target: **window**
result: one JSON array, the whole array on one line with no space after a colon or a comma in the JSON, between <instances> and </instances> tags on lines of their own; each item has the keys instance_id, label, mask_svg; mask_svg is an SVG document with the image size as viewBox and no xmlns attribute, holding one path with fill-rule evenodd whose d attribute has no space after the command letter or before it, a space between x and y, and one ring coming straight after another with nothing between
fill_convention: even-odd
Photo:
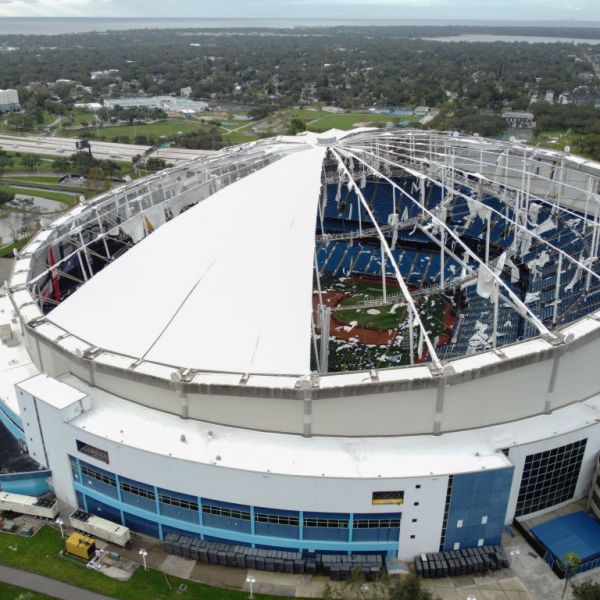
<instances>
[{"instance_id":1,"label":"window","mask_svg":"<svg viewBox=\"0 0 600 600\"><path fill-rule=\"evenodd\" d=\"M455 542L453 545L453 550L459 550L460 548L460 544L459 542Z\"/></svg>"},{"instance_id":2,"label":"window","mask_svg":"<svg viewBox=\"0 0 600 600\"><path fill-rule=\"evenodd\" d=\"M245 520L250 520L250 512L244 511L203 504L202 507L202 512L208 514L236 519Z\"/></svg>"},{"instance_id":3,"label":"window","mask_svg":"<svg viewBox=\"0 0 600 600\"><path fill-rule=\"evenodd\" d=\"M198 503L177 498L164 494L159 494L159 498L161 503L186 509L194 511L198 511Z\"/></svg>"},{"instance_id":4,"label":"window","mask_svg":"<svg viewBox=\"0 0 600 600\"><path fill-rule=\"evenodd\" d=\"M415 501L414 504L414 506L419 506L419 502L417 501Z\"/></svg>"},{"instance_id":5,"label":"window","mask_svg":"<svg viewBox=\"0 0 600 600\"><path fill-rule=\"evenodd\" d=\"M421 487L421 485L420 484L416 484L415 487L416 489L420 489Z\"/></svg>"},{"instance_id":6,"label":"window","mask_svg":"<svg viewBox=\"0 0 600 600\"><path fill-rule=\"evenodd\" d=\"M415 539L416 536L413 534L411 536L410 534L410 539Z\"/></svg>"},{"instance_id":7,"label":"window","mask_svg":"<svg viewBox=\"0 0 600 600\"><path fill-rule=\"evenodd\" d=\"M476 544L480 547L484 545L484 540L485 539L482 538L478 539L478 544Z\"/></svg>"},{"instance_id":8,"label":"window","mask_svg":"<svg viewBox=\"0 0 600 600\"><path fill-rule=\"evenodd\" d=\"M308 518L304 518L304 527L313 528L348 528L349 521L344 519L326 519Z\"/></svg>"},{"instance_id":9,"label":"window","mask_svg":"<svg viewBox=\"0 0 600 600\"><path fill-rule=\"evenodd\" d=\"M76 439L76 442L78 451L108 464L109 462L109 456L107 451L99 449L93 446Z\"/></svg>"},{"instance_id":10,"label":"window","mask_svg":"<svg viewBox=\"0 0 600 600\"><path fill-rule=\"evenodd\" d=\"M375 518L373 519L355 519L353 523L353 528L357 529L366 528L400 528L400 519L379 519Z\"/></svg>"},{"instance_id":11,"label":"window","mask_svg":"<svg viewBox=\"0 0 600 600\"><path fill-rule=\"evenodd\" d=\"M81 465L81 473L85 476L116 488L116 479L113 477L99 472L85 465Z\"/></svg>"},{"instance_id":12,"label":"window","mask_svg":"<svg viewBox=\"0 0 600 600\"><path fill-rule=\"evenodd\" d=\"M154 500L155 496L154 492L149 490L138 487L122 481L121 480L120 485L122 491L136 495L145 498Z\"/></svg>"},{"instance_id":13,"label":"window","mask_svg":"<svg viewBox=\"0 0 600 600\"><path fill-rule=\"evenodd\" d=\"M255 522L281 525L285 525L297 527L299 526L299 518L297 517L269 514L259 513L255 513L254 520L255 518Z\"/></svg>"},{"instance_id":14,"label":"window","mask_svg":"<svg viewBox=\"0 0 600 600\"><path fill-rule=\"evenodd\" d=\"M519 516L530 514L566 501L573 497L577 483L586 446L587 438L560 447L527 456L524 465L515 514Z\"/></svg>"},{"instance_id":15,"label":"window","mask_svg":"<svg viewBox=\"0 0 600 600\"><path fill-rule=\"evenodd\" d=\"M412 521L412 523L416 523L418 520L415 518L413 518Z\"/></svg>"},{"instance_id":16,"label":"window","mask_svg":"<svg viewBox=\"0 0 600 600\"><path fill-rule=\"evenodd\" d=\"M483 516L481 520L481 524L484 525L488 523L488 516L486 515L487 516Z\"/></svg>"},{"instance_id":17,"label":"window","mask_svg":"<svg viewBox=\"0 0 600 600\"><path fill-rule=\"evenodd\" d=\"M372 505L391 504L404 504L404 491L380 491L378 492L373 492L372 497Z\"/></svg>"},{"instance_id":18,"label":"window","mask_svg":"<svg viewBox=\"0 0 600 600\"><path fill-rule=\"evenodd\" d=\"M463 526L463 520L459 519L457 522L456 527L458 528L462 528Z\"/></svg>"},{"instance_id":19,"label":"window","mask_svg":"<svg viewBox=\"0 0 600 600\"><path fill-rule=\"evenodd\" d=\"M443 517L442 530L439 550L440 552L444 550L445 541L447 529L448 519L452 493L453 483L453 475L449 475L448 484Z\"/></svg>"}]
</instances>

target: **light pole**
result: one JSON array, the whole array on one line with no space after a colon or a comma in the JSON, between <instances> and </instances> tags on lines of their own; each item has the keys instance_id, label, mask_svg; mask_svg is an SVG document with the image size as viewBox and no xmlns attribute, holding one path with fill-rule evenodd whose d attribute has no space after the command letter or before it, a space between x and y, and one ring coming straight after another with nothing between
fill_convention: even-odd
<instances>
[{"instance_id":1,"label":"light pole","mask_svg":"<svg viewBox=\"0 0 600 600\"><path fill-rule=\"evenodd\" d=\"M64 522L59 516L55 521L55 523L59 526L61 535L61 538L64 538L64 533L63 528Z\"/></svg>"},{"instance_id":2,"label":"light pole","mask_svg":"<svg viewBox=\"0 0 600 600\"><path fill-rule=\"evenodd\" d=\"M148 554L148 551L143 548L139 550L139 554L142 558L143 562L144 570L147 571L147 567L146 558Z\"/></svg>"},{"instance_id":3,"label":"light pole","mask_svg":"<svg viewBox=\"0 0 600 600\"><path fill-rule=\"evenodd\" d=\"M256 581L255 577L251 575L248 575L246 579L246 581L249 585L250 589L250 599L252 599L254 598L253 593L253 585Z\"/></svg>"}]
</instances>

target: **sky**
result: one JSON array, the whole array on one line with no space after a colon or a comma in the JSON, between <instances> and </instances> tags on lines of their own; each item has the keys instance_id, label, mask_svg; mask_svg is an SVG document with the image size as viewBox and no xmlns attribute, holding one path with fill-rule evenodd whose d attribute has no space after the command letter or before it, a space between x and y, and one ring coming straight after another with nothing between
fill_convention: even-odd
<instances>
[{"instance_id":1,"label":"sky","mask_svg":"<svg viewBox=\"0 0 600 600\"><path fill-rule=\"evenodd\" d=\"M94 0L0 0L0 17L136 17L203 18L280 18L284 19L305 18L325 19L329 18L384 19L446 19L455 20L480 19L489 20L600 21L600 0L222 0L218 2L211 0Z\"/></svg>"}]
</instances>

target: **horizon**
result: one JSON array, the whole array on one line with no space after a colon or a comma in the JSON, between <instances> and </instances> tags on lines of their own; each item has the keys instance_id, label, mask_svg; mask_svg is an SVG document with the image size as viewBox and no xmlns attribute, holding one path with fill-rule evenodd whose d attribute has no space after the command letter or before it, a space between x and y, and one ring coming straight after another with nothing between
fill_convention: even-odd
<instances>
[{"instance_id":1,"label":"horizon","mask_svg":"<svg viewBox=\"0 0 600 600\"><path fill-rule=\"evenodd\" d=\"M367 20L440 21L465 22L482 20L496 22L511 22L520 23L528 21L541 22L600 22L600 4L595 0L548 0L542 4L537 0L316 0L291 0L282 3L275 0L227 0L223 3L217 4L201 0L180 0L177 7L179 14L174 16L161 0L144 0L143 5L144 18L139 16L141 4L140 0L0 0L0 18L66 18L141 19L272 20ZM511 19L498 19L498 15L511 14Z\"/></svg>"}]
</instances>

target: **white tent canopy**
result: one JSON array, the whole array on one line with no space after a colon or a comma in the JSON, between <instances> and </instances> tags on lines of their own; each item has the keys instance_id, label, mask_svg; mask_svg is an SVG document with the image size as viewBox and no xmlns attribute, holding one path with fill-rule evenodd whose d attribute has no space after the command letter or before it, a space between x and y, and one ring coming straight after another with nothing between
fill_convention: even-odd
<instances>
[{"instance_id":1,"label":"white tent canopy","mask_svg":"<svg viewBox=\"0 0 600 600\"><path fill-rule=\"evenodd\" d=\"M165 224L99 273L51 312L49 320L91 344L114 352L178 367L206 370L282 374L302 374L310 372L310 350L314 240L324 149L307 146L221 190L175 219Z\"/></svg>"}]
</instances>

